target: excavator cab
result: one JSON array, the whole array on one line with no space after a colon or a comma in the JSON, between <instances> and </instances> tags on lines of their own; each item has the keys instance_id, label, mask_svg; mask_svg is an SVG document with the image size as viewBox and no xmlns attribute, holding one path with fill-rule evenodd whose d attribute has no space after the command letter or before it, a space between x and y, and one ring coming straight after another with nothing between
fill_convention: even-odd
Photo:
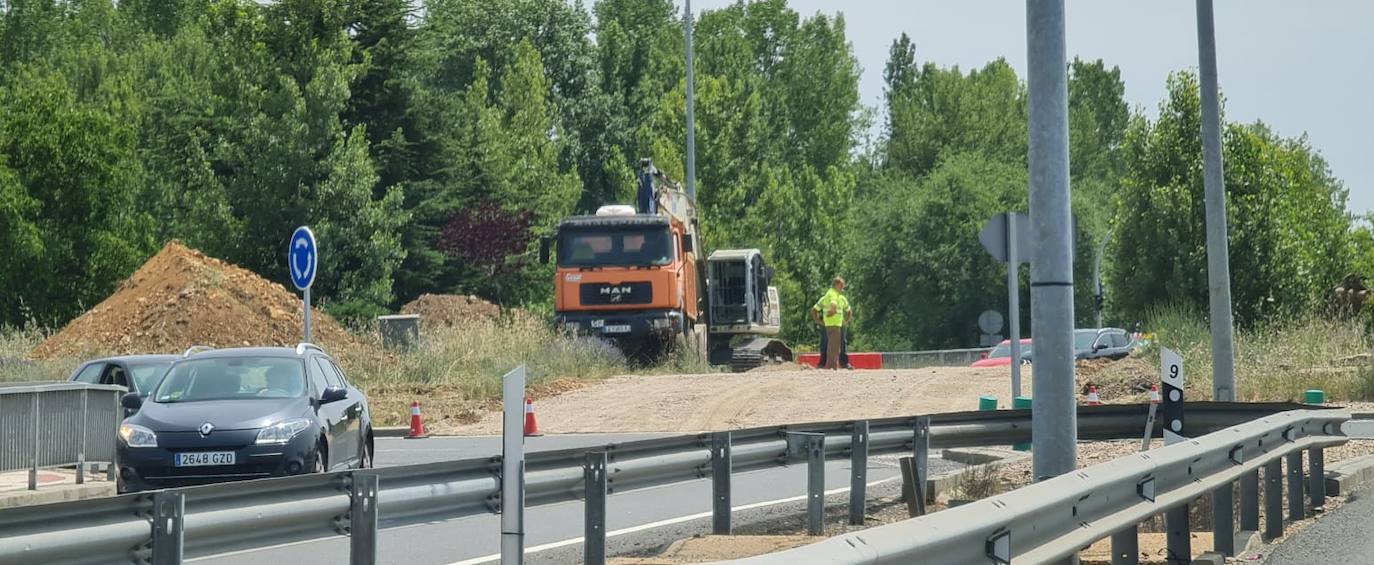
<instances>
[{"instance_id":1,"label":"excavator cab","mask_svg":"<svg viewBox=\"0 0 1374 565\"><path fill-rule=\"evenodd\" d=\"M759 366L768 360L781 362L792 361L792 351L781 341L775 338L781 331L781 316L779 295L776 287L772 286L773 268L767 265L758 249L717 250L707 258L708 288L709 355L711 364L722 365L728 364L736 371L746 370Z\"/></svg>"}]
</instances>

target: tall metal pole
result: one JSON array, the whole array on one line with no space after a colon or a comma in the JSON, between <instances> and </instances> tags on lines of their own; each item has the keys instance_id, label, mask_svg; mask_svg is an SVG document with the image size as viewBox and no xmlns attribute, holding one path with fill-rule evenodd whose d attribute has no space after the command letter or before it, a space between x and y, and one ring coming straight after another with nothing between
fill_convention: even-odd
<instances>
[{"instance_id":1,"label":"tall metal pole","mask_svg":"<svg viewBox=\"0 0 1374 565\"><path fill-rule=\"evenodd\" d=\"M1008 312L1009 334L1010 338L1012 402L1022 395L1021 363L1022 355L1020 340L1019 268L1020 262L1017 236L1020 232L1017 225L1017 212L1005 213L1006 219L1008 274L1009 303Z\"/></svg>"},{"instance_id":2,"label":"tall metal pole","mask_svg":"<svg viewBox=\"0 0 1374 565\"><path fill-rule=\"evenodd\" d=\"M1196 0L1199 55L1199 74L1201 94L1201 130L1204 164L1204 179L1211 336L1211 346L1213 358L1213 400L1218 401L1233 401L1235 397L1233 318L1231 306L1227 217L1225 199L1224 172L1220 120L1213 10L1212 0Z\"/></svg>"},{"instance_id":3,"label":"tall metal pole","mask_svg":"<svg viewBox=\"0 0 1374 565\"><path fill-rule=\"evenodd\" d=\"M686 0L684 18L686 54L686 139L687 146L686 169L686 180L688 196L692 201L696 201L696 172L694 118L694 56L693 35L694 15L691 8L690 0Z\"/></svg>"},{"instance_id":4,"label":"tall metal pole","mask_svg":"<svg viewBox=\"0 0 1374 565\"><path fill-rule=\"evenodd\" d=\"M1109 231L1104 237L1097 250L1094 265L1094 291L1096 315L1096 325L1098 329L1103 328L1104 323L1103 319L1104 303L1104 289L1101 277L1101 266L1102 260L1105 250L1111 239L1111 234Z\"/></svg>"},{"instance_id":5,"label":"tall metal pole","mask_svg":"<svg viewBox=\"0 0 1374 565\"><path fill-rule=\"evenodd\" d=\"M1033 465L1036 481L1073 471L1076 464L1076 409L1074 393L1073 326L1072 225L1069 188L1069 147L1067 93L1067 71L1064 0L1027 0L1029 131L1029 193L1032 248L1031 258L1032 331L1035 341L1035 369L1033 373Z\"/></svg>"}]
</instances>

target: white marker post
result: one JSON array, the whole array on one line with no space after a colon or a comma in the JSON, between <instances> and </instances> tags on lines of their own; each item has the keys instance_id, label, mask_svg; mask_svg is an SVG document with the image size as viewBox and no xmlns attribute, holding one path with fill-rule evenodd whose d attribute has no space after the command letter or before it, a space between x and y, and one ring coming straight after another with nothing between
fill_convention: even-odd
<instances>
[{"instance_id":1,"label":"white marker post","mask_svg":"<svg viewBox=\"0 0 1374 565\"><path fill-rule=\"evenodd\" d=\"M1175 352L1166 348L1161 348L1161 371L1163 387L1163 397L1164 437L1166 446L1185 441L1184 428L1184 390L1185 378L1182 357Z\"/></svg>"},{"instance_id":2,"label":"white marker post","mask_svg":"<svg viewBox=\"0 0 1374 565\"><path fill-rule=\"evenodd\" d=\"M523 511L525 490L524 471L524 423L526 366L522 365L503 376L503 424L502 443L503 447L501 485L501 565L519 565L523 563L524 541Z\"/></svg>"},{"instance_id":3,"label":"white marker post","mask_svg":"<svg viewBox=\"0 0 1374 565\"><path fill-rule=\"evenodd\" d=\"M293 284L297 289L303 291L304 342L312 342L311 303L311 290L318 268L318 249L316 240L312 230L306 226L300 226L293 232L288 249L289 270Z\"/></svg>"}]
</instances>

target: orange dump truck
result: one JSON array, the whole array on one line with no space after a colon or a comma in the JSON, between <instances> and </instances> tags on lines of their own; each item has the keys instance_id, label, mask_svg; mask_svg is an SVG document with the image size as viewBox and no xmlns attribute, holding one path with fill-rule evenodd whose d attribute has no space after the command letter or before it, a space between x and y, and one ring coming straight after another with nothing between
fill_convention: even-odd
<instances>
[{"instance_id":1,"label":"orange dump truck","mask_svg":"<svg viewBox=\"0 0 1374 565\"><path fill-rule=\"evenodd\" d=\"M641 191L647 194L639 206L617 205L603 206L593 215L569 217L560 222L556 235L544 241L541 255L547 261L551 254L556 257L555 300L556 322L568 332L605 338L618 346L628 357L649 362L670 351L683 349L707 356L713 364L728 364L742 371L770 360L791 360L791 350L772 337L780 331L778 291L769 285L773 273L757 250L719 250L703 261L695 205L680 187L644 160Z\"/></svg>"}]
</instances>

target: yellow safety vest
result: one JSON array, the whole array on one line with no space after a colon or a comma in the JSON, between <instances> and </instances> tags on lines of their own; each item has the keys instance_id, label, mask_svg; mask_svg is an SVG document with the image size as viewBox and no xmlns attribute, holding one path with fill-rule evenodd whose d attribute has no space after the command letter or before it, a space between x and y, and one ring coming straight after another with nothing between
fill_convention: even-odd
<instances>
[{"instance_id":1,"label":"yellow safety vest","mask_svg":"<svg viewBox=\"0 0 1374 565\"><path fill-rule=\"evenodd\" d=\"M846 316L851 310L848 300L845 296L832 288L825 293L812 309L821 313L825 327L839 327L843 326Z\"/></svg>"}]
</instances>

